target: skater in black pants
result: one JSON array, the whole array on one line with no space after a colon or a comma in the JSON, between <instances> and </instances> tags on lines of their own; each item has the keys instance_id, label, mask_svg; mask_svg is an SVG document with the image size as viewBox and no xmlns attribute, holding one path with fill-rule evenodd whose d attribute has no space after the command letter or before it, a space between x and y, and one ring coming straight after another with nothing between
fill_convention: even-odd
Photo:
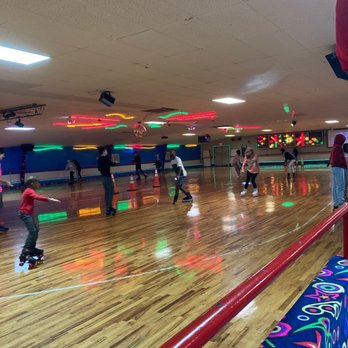
<instances>
[{"instance_id":1,"label":"skater in black pants","mask_svg":"<svg viewBox=\"0 0 348 348\"><path fill-rule=\"evenodd\" d=\"M33 216L34 208L34 200L47 201L55 202L60 203L58 199L42 196L37 194L35 190L40 187L40 183L38 179L34 177L29 177L26 183L27 187L24 191L19 213L20 218L24 223L28 231L28 235L21 253L19 258L21 267L27 260L29 264L29 268L31 268L36 264L37 260L32 257L36 256L40 260L43 256L44 250L36 248L36 241L37 243L39 229L37 225Z\"/></svg>"},{"instance_id":2,"label":"skater in black pants","mask_svg":"<svg viewBox=\"0 0 348 348\"><path fill-rule=\"evenodd\" d=\"M181 158L178 157L175 150L171 150L170 155L171 161L171 165L173 168L176 174L175 179L174 177L175 183L175 194L173 202L174 205L177 202L179 194L179 190L183 192L185 196L182 201L183 202L190 202L192 201L192 197L190 193L182 188L185 179L187 175L187 173L183 165Z\"/></svg>"},{"instance_id":3,"label":"skater in black pants","mask_svg":"<svg viewBox=\"0 0 348 348\"><path fill-rule=\"evenodd\" d=\"M69 176L70 174L69 181L69 185L72 185L74 183L75 179L74 175L75 173L76 168L74 163L72 162L74 161L68 160L67 159L66 170L70 171L69 172Z\"/></svg>"},{"instance_id":4,"label":"skater in black pants","mask_svg":"<svg viewBox=\"0 0 348 348\"><path fill-rule=\"evenodd\" d=\"M71 161L73 162L77 171L78 176L78 180L81 180L82 179L81 172L82 169L78 161L76 160Z\"/></svg>"},{"instance_id":5,"label":"skater in black pants","mask_svg":"<svg viewBox=\"0 0 348 348\"><path fill-rule=\"evenodd\" d=\"M98 160L98 170L100 171L102 178L102 183L104 188L105 202L106 211L105 214L114 216L116 213L116 209L112 206L113 194L114 187L111 175L110 166L116 166L118 163L111 161L110 157L106 148L101 146L99 149L100 156Z\"/></svg>"},{"instance_id":6,"label":"skater in black pants","mask_svg":"<svg viewBox=\"0 0 348 348\"><path fill-rule=\"evenodd\" d=\"M137 180L140 180L140 174L141 172L146 180L147 176L144 172L141 167L141 158L138 152L136 150L134 153L134 158L133 162L135 162L137 176Z\"/></svg>"}]
</instances>

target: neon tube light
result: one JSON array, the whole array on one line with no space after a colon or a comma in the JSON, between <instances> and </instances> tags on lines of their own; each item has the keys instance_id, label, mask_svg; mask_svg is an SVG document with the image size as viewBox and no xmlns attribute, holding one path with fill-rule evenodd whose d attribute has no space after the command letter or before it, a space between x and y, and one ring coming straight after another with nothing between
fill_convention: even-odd
<instances>
[{"instance_id":1,"label":"neon tube light","mask_svg":"<svg viewBox=\"0 0 348 348\"><path fill-rule=\"evenodd\" d=\"M116 126L109 126L104 129L109 130L110 130L122 128L126 128L129 127L125 124L120 124Z\"/></svg>"},{"instance_id":2,"label":"neon tube light","mask_svg":"<svg viewBox=\"0 0 348 348\"><path fill-rule=\"evenodd\" d=\"M97 149L97 145L75 145L73 148L73 150L93 150Z\"/></svg>"},{"instance_id":3,"label":"neon tube light","mask_svg":"<svg viewBox=\"0 0 348 348\"><path fill-rule=\"evenodd\" d=\"M170 118L177 115L188 115L188 112L182 112L178 111L180 112L173 112L166 115L160 116L159 117L159 118L164 119Z\"/></svg>"},{"instance_id":4,"label":"neon tube light","mask_svg":"<svg viewBox=\"0 0 348 348\"><path fill-rule=\"evenodd\" d=\"M54 150L63 150L63 147L59 145L35 145L33 151L36 152L40 152Z\"/></svg>"},{"instance_id":5,"label":"neon tube light","mask_svg":"<svg viewBox=\"0 0 348 348\"><path fill-rule=\"evenodd\" d=\"M130 120L135 118L135 116L127 116L123 114L119 113L109 113L111 114L107 114L104 116L111 117L120 117L124 119L125 120Z\"/></svg>"}]
</instances>

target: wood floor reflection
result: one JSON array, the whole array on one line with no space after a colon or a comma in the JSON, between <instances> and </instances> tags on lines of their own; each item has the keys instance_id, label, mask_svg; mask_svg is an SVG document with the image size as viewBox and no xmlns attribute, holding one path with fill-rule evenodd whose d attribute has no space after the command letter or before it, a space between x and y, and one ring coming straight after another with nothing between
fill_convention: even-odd
<instances>
[{"instance_id":1,"label":"wood floor reflection","mask_svg":"<svg viewBox=\"0 0 348 348\"><path fill-rule=\"evenodd\" d=\"M172 173L161 175L161 188L152 188L152 178L137 183L137 192L127 192L128 178L118 179L119 194L114 196L114 203L118 211L115 217L104 217L102 187L98 181L83 182L70 187L63 185L42 187L39 192L63 200L61 205L38 202L35 209L40 221L39 247L45 249L46 261L37 268L30 271L18 266L18 256L26 235L25 229L17 215L20 199L19 192L4 193L5 207L2 215L11 231L0 235L2 260L0 280L0 347L157 347L207 309L234 287L331 212L330 173L326 170L299 172L295 180L288 182L282 171L263 171L258 179L259 197L252 198L251 191L241 199L242 182L230 168L217 168L189 170L189 188L194 200L193 204L178 203L173 206L174 185ZM330 257L341 250L341 225L337 226L325 236L267 290L208 343L206 347L258 347L276 320L280 319L299 294Z\"/></svg>"}]
</instances>

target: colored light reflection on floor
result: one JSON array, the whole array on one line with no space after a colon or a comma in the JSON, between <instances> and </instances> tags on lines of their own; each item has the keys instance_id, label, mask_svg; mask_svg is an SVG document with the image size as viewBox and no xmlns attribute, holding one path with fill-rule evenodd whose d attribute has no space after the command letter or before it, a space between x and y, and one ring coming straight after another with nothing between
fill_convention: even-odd
<instances>
[{"instance_id":1,"label":"colored light reflection on floor","mask_svg":"<svg viewBox=\"0 0 348 348\"><path fill-rule=\"evenodd\" d=\"M65 210L64 212L48 213L44 214L40 214L38 215L38 219L39 223L43 224L44 223L48 223L53 222L62 221L67 219L67 213Z\"/></svg>"},{"instance_id":2,"label":"colored light reflection on floor","mask_svg":"<svg viewBox=\"0 0 348 348\"><path fill-rule=\"evenodd\" d=\"M294 206L294 203L290 202L286 202L282 203L282 206L285 207L290 207Z\"/></svg>"},{"instance_id":3,"label":"colored light reflection on floor","mask_svg":"<svg viewBox=\"0 0 348 348\"><path fill-rule=\"evenodd\" d=\"M132 208L131 201L129 200L125 200L121 201L118 201L117 206L117 210L119 211L123 211L128 210Z\"/></svg>"},{"instance_id":4,"label":"colored light reflection on floor","mask_svg":"<svg viewBox=\"0 0 348 348\"><path fill-rule=\"evenodd\" d=\"M101 214L101 208L99 207L95 207L97 208L89 208L79 209L79 216L90 216L97 215Z\"/></svg>"}]
</instances>

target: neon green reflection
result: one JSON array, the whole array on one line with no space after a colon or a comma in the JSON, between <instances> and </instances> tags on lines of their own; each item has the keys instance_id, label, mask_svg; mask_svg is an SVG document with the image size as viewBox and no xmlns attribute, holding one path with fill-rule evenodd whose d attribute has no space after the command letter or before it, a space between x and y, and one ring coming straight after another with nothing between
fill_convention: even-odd
<instances>
[{"instance_id":1,"label":"neon green reflection","mask_svg":"<svg viewBox=\"0 0 348 348\"><path fill-rule=\"evenodd\" d=\"M282 203L282 206L285 207L290 207L294 206L294 203L290 202L286 202Z\"/></svg>"},{"instance_id":2,"label":"neon green reflection","mask_svg":"<svg viewBox=\"0 0 348 348\"><path fill-rule=\"evenodd\" d=\"M65 211L63 212L52 213L40 214L38 216L38 221L41 223L48 223L53 222L62 221L67 219L67 212Z\"/></svg>"}]
</instances>

